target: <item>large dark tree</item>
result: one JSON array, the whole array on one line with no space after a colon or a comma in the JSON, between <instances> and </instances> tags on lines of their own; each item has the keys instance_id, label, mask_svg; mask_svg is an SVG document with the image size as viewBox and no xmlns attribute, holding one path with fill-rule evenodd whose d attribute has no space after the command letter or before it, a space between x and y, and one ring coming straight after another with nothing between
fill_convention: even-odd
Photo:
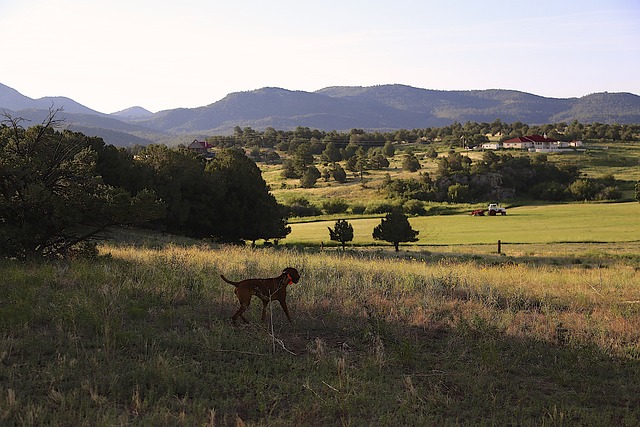
<instances>
[{"instance_id":1,"label":"large dark tree","mask_svg":"<svg viewBox=\"0 0 640 427\"><path fill-rule=\"evenodd\" d=\"M155 227L169 232L196 237L210 237L216 229L218 220L216 207L220 204L223 196L219 183L212 179L211 175L205 172L205 159L185 149L175 150L162 145L149 145L138 156L138 161L151 171L152 187L167 205L166 216L153 223Z\"/></svg>"},{"instance_id":2,"label":"large dark tree","mask_svg":"<svg viewBox=\"0 0 640 427\"><path fill-rule=\"evenodd\" d=\"M292 230L286 224L286 212L284 207L278 204L274 196L270 193L258 167L242 151L228 149L217 152L216 158L207 164L206 171L211 175L214 182L220 186L221 196L219 203L216 207L218 219L214 234L224 241L231 241L248 240L254 242L259 239L275 239L284 238Z\"/></svg>"},{"instance_id":3,"label":"large dark tree","mask_svg":"<svg viewBox=\"0 0 640 427\"><path fill-rule=\"evenodd\" d=\"M399 243L404 242L414 242L418 240L417 236L420 231L413 230L408 220L407 216L403 214L400 210L394 210L386 215L386 217L381 220L381 223L374 228L372 235L375 240L383 240L393 244L396 252L399 251Z\"/></svg>"},{"instance_id":4,"label":"large dark tree","mask_svg":"<svg viewBox=\"0 0 640 427\"><path fill-rule=\"evenodd\" d=\"M21 120L6 116L0 130L0 255L22 258L41 256L50 257L66 255L71 247L96 236L110 226L119 225L138 224L163 215L163 207L151 191L143 190L133 196L124 189L105 184L96 171L97 153L93 147L104 143L76 132L54 130L59 121L55 119L56 111L51 111L43 124L26 129L21 126Z\"/></svg>"}]
</instances>

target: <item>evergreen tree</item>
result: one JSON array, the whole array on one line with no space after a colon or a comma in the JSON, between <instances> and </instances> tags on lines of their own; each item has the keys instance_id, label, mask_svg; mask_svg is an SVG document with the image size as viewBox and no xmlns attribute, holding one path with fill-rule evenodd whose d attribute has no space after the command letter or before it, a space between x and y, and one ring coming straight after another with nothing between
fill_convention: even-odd
<instances>
[{"instance_id":1,"label":"evergreen tree","mask_svg":"<svg viewBox=\"0 0 640 427\"><path fill-rule=\"evenodd\" d=\"M372 236L375 240L383 240L393 244L396 252L399 251L399 243L404 242L414 242L418 240L417 236L420 231L413 230L406 216L401 211L396 209L386 215L386 217L382 219L380 224L374 228Z\"/></svg>"},{"instance_id":2,"label":"evergreen tree","mask_svg":"<svg viewBox=\"0 0 640 427\"><path fill-rule=\"evenodd\" d=\"M407 154L403 160L402 165L403 170L405 170L411 172L415 172L421 168L421 166L418 159L416 158L414 154Z\"/></svg>"},{"instance_id":3,"label":"evergreen tree","mask_svg":"<svg viewBox=\"0 0 640 427\"><path fill-rule=\"evenodd\" d=\"M322 153L322 159L329 162L336 162L342 160L342 155L334 142L327 142L326 147Z\"/></svg>"},{"instance_id":4,"label":"evergreen tree","mask_svg":"<svg viewBox=\"0 0 640 427\"><path fill-rule=\"evenodd\" d=\"M340 183L345 183L347 180L347 175L345 171L340 164L336 163L335 163L331 166L330 173L334 180L335 180Z\"/></svg>"},{"instance_id":5,"label":"evergreen tree","mask_svg":"<svg viewBox=\"0 0 640 427\"><path fill-rule=\"evenodd\" d=\"M394 157L395 153L395 148L393 144L389 141L386 141L384 146L383 149L383 154L388 157Z\"/></svg>"},{"instance_id":6,"label":"evergreen tree","mask_svg":"<svg viewBox=\"0 0 640 427\"><path fill-rule=\"evenodd\" d=\"M220 197L217 204L209 206L210 214L219 218L214 228L214 235L225 241L236 242L244 239L254 242L259 239L276 239L283 238L292 231L286 224L286 211L284 207L278 204L275 198L270 192L256 164L252 161L241 151L233 149L220 150L214 159L206 166L206 171L212 175L212 181L220 186Z\"/></svg>"},{"instance_id":7,"label":"evergreen tree","mask_svg":"<svg viewBox=\"0 0 640 427\"><path fill-rule=\"evenodd\" d=\"M337 220L335 223L334 228L327 227L329 231L330 236L330 240L340 242L342 246L343 251L345 251L345 246L346 242L352 241L354 237L353 228L351 224L345 220Z\"/></svg>"},{"instance_id":8,"label":"evergreen tree","mask_svg":"<svg viewBox=\"0 0 640 427\"><path fill-rule=\"evenodd\" d=\"M146 147L138 156L138 162L150 170L152 175L152 188L166 204L166 215L153 223L155 227L169 232L196 237L206 237L211 235L218 221L217 217L211 211L211 206L219 204L221 200L221 191L220 184L212 180L211 176L205 172L206 162L202 156L198 156L185 149L175 150L162 145L153 144Z\"/></svg>"},{"instance_id":9,"label":"evergreen tree","mask_svg":"<svg viewBox=\"0 0 640 427\"><path fill-rule=\"evenodd\" d=\"M320 171L315 166L311 165L304 172L300 180L301 186L304 188L313 188L318 180L321 176Z\"/></svg>"}]
</instances>

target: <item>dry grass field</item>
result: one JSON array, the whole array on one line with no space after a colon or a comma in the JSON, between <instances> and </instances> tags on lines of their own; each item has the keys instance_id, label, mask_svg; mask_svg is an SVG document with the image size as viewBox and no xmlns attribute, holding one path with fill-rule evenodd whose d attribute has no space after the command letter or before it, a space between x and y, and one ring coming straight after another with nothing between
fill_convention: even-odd
<instances>
[{"instance_id":1,"label":"dry grass field","mask_svg":"<svg viewBox=\"0 0 640 427\"><path fill-rule=\"evenodd\" d=\"M638 425L640 418L640 280L637 255L627 258L601 247L597 262L587 258L560 266L514 258L397 255L383 250L343 252L278 248L263 249L168 243L166 237L137 235L134 242L129 235L101 247L101 257L92 261L20 264L3 260L0 322L0 423L13 425L352 425ZM220 272L231 278L272 277L291 264L302 272L302 281L289 289L289 306L295 323L289 325L279 306L273 305L268 324L260 324L257 300L248 313L249 326L233 326L228 319L237 307L232 287L218 279Z\"/></svg>"}]
</instances>

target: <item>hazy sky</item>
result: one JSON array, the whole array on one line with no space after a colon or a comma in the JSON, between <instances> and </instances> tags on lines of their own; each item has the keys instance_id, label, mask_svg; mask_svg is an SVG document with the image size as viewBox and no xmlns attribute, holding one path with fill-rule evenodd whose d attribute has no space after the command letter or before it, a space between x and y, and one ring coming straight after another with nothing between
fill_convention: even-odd
<instances>
[{"instance_id":1,"label":"hazy sky","mask_svg":"<svg viewBox=\"0 0 640 427\"><path fill-rule=\"evenodd\" d=\"M329 86L353 85L364 86L397 83L428 89L455 90L503 88L519 90L549 97L578 97L599 91L640 93L640 0L321 0L172 0L0 0L0 42L2 46L0 81L29 97L66 96L106 114L137 105L153 110L209 105L231 92L252 90L267 86L312 91Z\"/></svg>"}]
</instances>

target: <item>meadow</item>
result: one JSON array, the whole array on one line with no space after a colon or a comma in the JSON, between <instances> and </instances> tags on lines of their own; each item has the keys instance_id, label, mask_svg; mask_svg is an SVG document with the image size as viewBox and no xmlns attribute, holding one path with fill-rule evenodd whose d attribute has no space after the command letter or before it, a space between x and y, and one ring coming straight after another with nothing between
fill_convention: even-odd
<instances>
[{"instance_id":1,"label":"meadow","mask_svg":"<svg viewBox=\"0 0 640 427\"><path fill-rule=\"evenodd\" d=\"M381 251L321 251L317 249L222 247L183 240L179 245L169 236L122 234L100 247L99 259L23 264L8 260L1 261L0 320L0 424L7 425L592 425L638 425L640 421L640 288L638 254L622 257L601 248L597 263L542 264L511 257L496 261L447 257L430 260ZM234 327L228 320L237 307L232 287L218 279L220 272L231 278L274 277L287 265L298 267L303 279L289 290L289 306L295 322L289 324L279 306L273 306L266 324L259 322L260 304L255 300L248 314L250 325Z\"/></svg>"},{"instance_id":2,"label":"meadow","mask_svg":"<svg viewBox=\"0 0 640 427\"><path fill-rule=\"evenodd\" d=\"M404 248L446 245L492 245L494 249L499 239L505 244L546 243L629 242L640 241L640 205L636 202L621 203L540 205L528 205L509 208L506 216L491 216L474 217L469 215L469 211L451 215L442 215L410 217L409 221L412 227L420 232L418 241L403 246ZM325 245L336 244L329 240L328 227L333 227L335 220L300 222L291 224L292 232L282 242L290 244L317 245L321 243ZM349 220L355 230L352 245L359 246L385 243L374 241L371 234L374 227L380 223L380 218L357 218Z\"/></svg>"}]
</instances>

